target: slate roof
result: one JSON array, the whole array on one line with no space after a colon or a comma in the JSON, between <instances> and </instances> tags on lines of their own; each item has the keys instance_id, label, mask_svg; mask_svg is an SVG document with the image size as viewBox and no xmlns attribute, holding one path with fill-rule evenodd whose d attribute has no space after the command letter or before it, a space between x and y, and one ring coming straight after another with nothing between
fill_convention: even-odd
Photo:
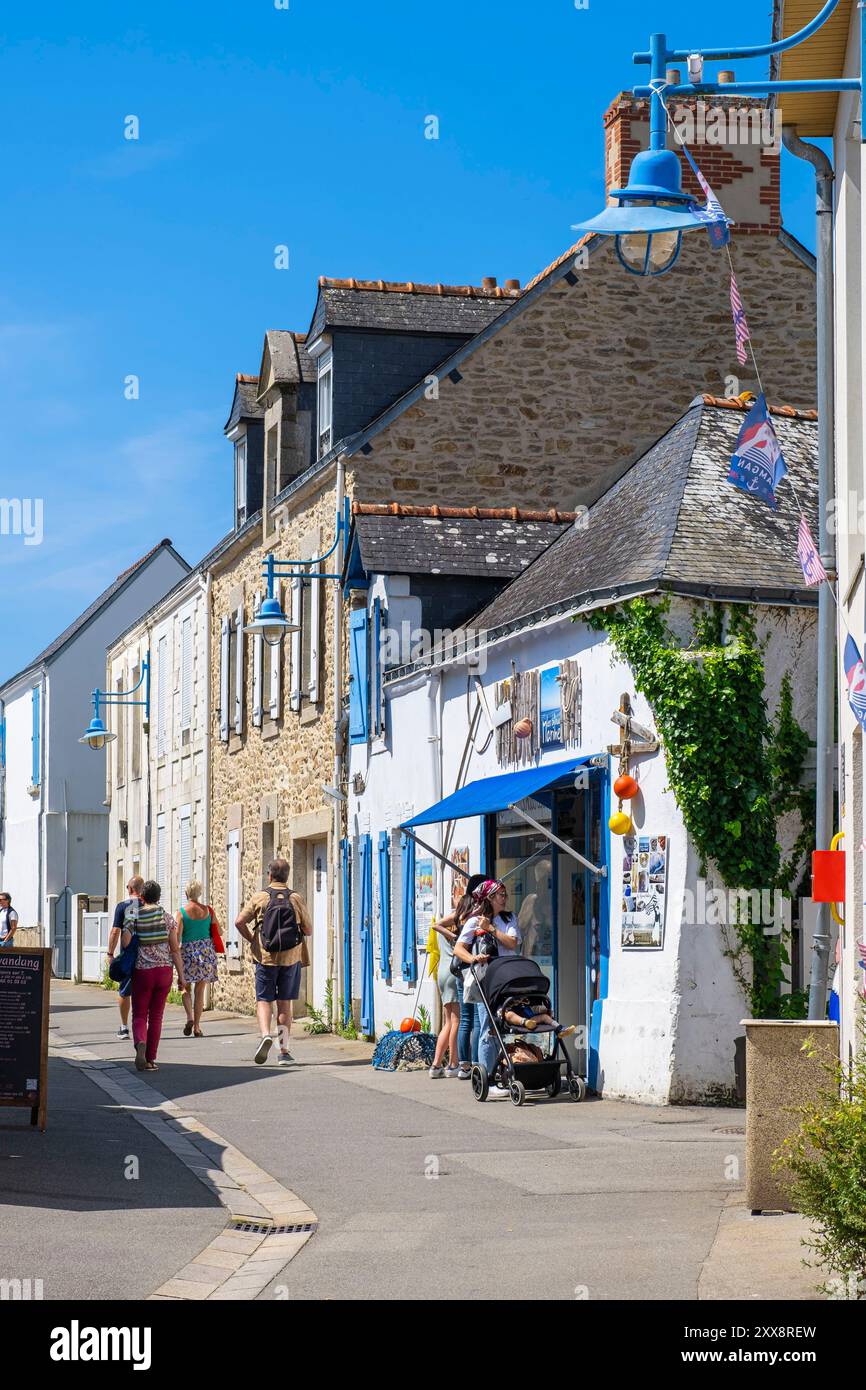
<instances>
[{"instance_id":1,"label":"slate roof","mask_svg":"<svg viewBox=\"0 0 866 1390\"><path fill-rule=\"evenodd\" d=\"M316 337L331 327L423 333L473 335L497 318L521 293L519 288L434 285L401 282L338 280L320 277L318 298L309 336Z\"/></svg>"},{"instance_id":2,"label":"slate roof","mask_svg":"<svg viewBox=\"0 0 866 1390\"><path fill-rule=\"evenodd\" d=\"M61 652L76 635L83 630L94 617L119 594L136 573L140 571L164 548L169 550L176 560L190 573L190 567L174 548L170 539L165 538L124 571L55 639L23 668L3 682L0 690L5 689L19 679L25 672L48 663Z\"/></svg>"},{"instance_id":3,"label":"slate roof","mask_svg":"<svg viewBox=\"0 0 866 1390\"><path fill-rule=\"evenodd\" d=\"M575 514L505 509L388 506L353 504L353 546L358 548L361 566L367 573L455 575L510 578L520 574L574 522Z\"/></svg>"},{"instance_id":4,"label":"slate roof","mask_svg":"<svg viewBox=\"0 0 866 1390\"><path fill-rule=\"evenodd\" d=\"M802 603L817 603L816 590L805 586L797 555L799 512L793 496L795 487L813 532L817 534L817 413L770 409L774 426L791 475L779 485L777 512L726 483L728 466L747 407L741 402L700 395L678 421L589 509L583 526L572 527L475 617L473 626L489 630L525 626L546 616L595 602L660 589L708 597Z\"/></svg>"},{"instance_id":5,"label":"slate roof","mask_svg":"<svg viewBox=\"0 0 866 1390\"><path fill-rule=\"evenodd\" d=\"M236 385L230 415L224 427L225 432L231 431L241 420L253 420L263 418L265 409L257 402L259 377L238 373L236 377Z\"/></svg>"}]
</instances>

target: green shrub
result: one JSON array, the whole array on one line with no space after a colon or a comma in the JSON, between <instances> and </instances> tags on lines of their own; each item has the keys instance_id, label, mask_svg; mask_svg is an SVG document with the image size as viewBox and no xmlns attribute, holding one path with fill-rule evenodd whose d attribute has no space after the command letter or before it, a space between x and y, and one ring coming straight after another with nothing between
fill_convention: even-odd
<instances>
[{"instance_id":1,"label":"green shrub","mask_svg":"<svg viewBox=\"0 0 866 1390\"><path fill-rule=\"evenodd\" d=\"M833 1277L833 1282L819 1285L820 1291L828 1296L843 1297L859 1299L866 1297L866 1057L862 1054L849 1071L838 1065L827 1069L833 1084L820 1094L819 1100L801 1108L802 1123L798 1133L790 1137L774 1155L774 1169L797 1211L813 1221L812 1238L802 1242L817 1258L803 1262Z\"/></svg>"},{"instance_id":2,"label":"green shrub","mask_svg":"<svg viewBox=\"0 0 866 1390\"><path fill-rule=\"evenodd\" d=\"M111 979L109 975L109 967L105 963L101 985L102 988L109 991L118 991L119 987L118 983Z\"/></svg>"},{"instance_id":3,"label":"green shrub","mask_svg":"<svg viewBox=\"0 0 866 1390\"><path fill-rule=\"evenodd\" d=\"M431 1018L425 1006L421 1005L418 1011L418 1019L420 1023L422 1032L429 1033L433 1031Z\"/></svg>"}]
</instances>

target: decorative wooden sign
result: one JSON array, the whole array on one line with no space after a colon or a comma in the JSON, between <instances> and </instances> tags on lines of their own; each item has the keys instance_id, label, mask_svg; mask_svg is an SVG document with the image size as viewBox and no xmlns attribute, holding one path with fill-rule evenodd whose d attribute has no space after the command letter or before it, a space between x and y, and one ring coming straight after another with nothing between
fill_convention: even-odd
<instances>
[{"instance_id":1,"label":"decorative wooden sign","mask_svg":"<svg viewBox=\"0 0 866 1390\"><path fill-rule=\"evenodd\" d=\"M51 950L46 948L16 948L12 946L0 949L0 1106L30 1108L32 1124L45 1131L47 1114L47 1075Z\"/></svg>"},{"instance_id":2,"label":"decorative wooden sign","mask_svg":"<svg viewBox=\"0 0 866 1390\"><path fill-rule=\"evenodd\" d=\"M621 697L619 709L611 717L611 721L620 727L619 743L608 745L608 751L619 759L619 767L621 775L629 771L629 760L631 756L658 751L659 744L653 732L633 719L631 701L628 693L624 692ZM632 738L633 733L638 738Z\"/></svg>"}]
</instances>

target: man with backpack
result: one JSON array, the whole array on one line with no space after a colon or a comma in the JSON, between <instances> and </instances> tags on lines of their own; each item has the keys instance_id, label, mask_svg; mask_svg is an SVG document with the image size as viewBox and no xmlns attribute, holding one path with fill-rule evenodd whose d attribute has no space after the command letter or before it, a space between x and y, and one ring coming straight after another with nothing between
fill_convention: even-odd
<instances>
[{"instance_id":1,"label":"man with backpack","mask_svg":"<svg viewBox=\"0 0 866 1390\"><path fill-rule=\"evenodd\" d=\"M310 964L306 940L312 933L312 925L304 898L288 887L289 865L285 859L277 858L268 865L269 882L267 888L255 894L238 915L235 925L240 933L250 944L255 965L255 983L258 1019L262 1036L254 1057L258 1065L266 1063L273 1043L272 1028L272 1009L276 1002L280 1048L279 1065L288 1066L295 1062L288 1048L292 1019L292 1002L299 997L302 968Z\"/></svg>"}]
</instances>

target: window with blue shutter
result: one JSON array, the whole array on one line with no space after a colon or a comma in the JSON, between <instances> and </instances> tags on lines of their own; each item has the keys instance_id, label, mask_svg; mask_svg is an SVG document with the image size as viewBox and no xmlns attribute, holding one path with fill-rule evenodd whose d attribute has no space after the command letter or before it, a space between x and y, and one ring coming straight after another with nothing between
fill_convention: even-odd
<instances>
[{"instance_id":1,"label":"window with blue shutter","mask_svg":"<svg viewBox=\"0 0 866 1390\"><path fill-rule=\"evenodd\" d=\"M369 736L369 705L370 701L368 649L369 645L368 620L366 609L357 609L350 612L350 741L355 742L366 742Z\"/></svg>"},{"instance_id":2,"label":"window with blue shutter","mask_svg":"<svg viewBox=\"0 0 866 1390\"><path fill-rule=\"evenodd\" d=\"M41 689L38 685L32 689L32 786L39 787L41 780L41 749L40 745L41 733L41 720L40 711Z\"/></svg>"},{"instance_id":3,"label":"window with blue shutter","mask_svg":"<svg viewBox=\"0 0 866 1390\"><path fill-rule=\"evenodd\" d=\"M363 1034L372 1035L374 1031L374 983L372 901L372 840L370 835L363 835L359 841L361 973L361 998L360 1029Z\"/></svg>"},{"instance_id":4,"label":"window with blue shutter","mask_svg":"<svg viewBox=\"0 0 866 1390\"><path fill-rule=\"evenodd\" d=\"M380 967L383 978L390 981L391 975L391 884L390 861L390 834L386 830L379 833L378 846L380 924Z\"/></svg>"},{"instance_id":5,"label":"window with blue shutter","mask_svg":"<svg viewBox=\"0 0 866 1390\"><path fill-rule=\"evenodd\" d=\"M488 870L488 817L483 814L480 819L479 871L487 876Z\"/></svg>"},{"instance_id":6,"label":"window with blue shutter","mask_svg":"<svg viewBox=\"0 0 866 1390\"><path fill-rule=\"evenodd\" d=\"M383 619L382 600L376 597L373 604L373 623L370 684L371 688L371 729L374 734L384 734L384 715L381 650Z\"/></svg>"},{"instance_id":7,"label":"window with blue shutter","mask_svg":"<svg viewBox=\"0 0 866 1390\"><path fill-rule=\"evenodd\" d=\"M416 928L415 889L415 841L408 835L401 836L402 870L402 960L401 967L404 980L413 984L417 977L415 932Z\"/></svg>"},{"instance_id":8,"label":"window with blue shutter","mask_svg":"<svg viewBox=\"0 0 866 1390\"><path fill-rule=\"evenodd\" d=\"M342 934L342 971L343 979L342 1020L345 1025L351 1017L352 973L351 933L352 925L351 873L351 851L348 839L341 839L341 868L343 911Z\"/></svg>"}]
</instances>

